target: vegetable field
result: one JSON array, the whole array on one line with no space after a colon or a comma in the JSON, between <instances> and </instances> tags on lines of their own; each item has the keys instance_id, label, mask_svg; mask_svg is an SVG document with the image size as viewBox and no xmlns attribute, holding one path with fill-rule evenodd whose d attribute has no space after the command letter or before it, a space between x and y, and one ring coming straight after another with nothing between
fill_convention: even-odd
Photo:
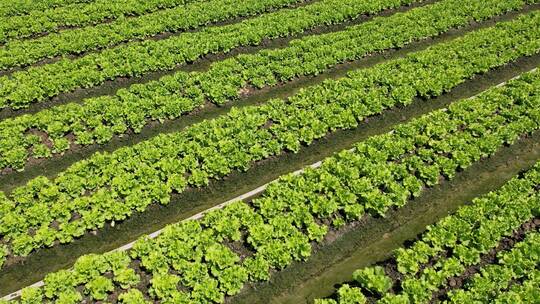
<instances>
[{"instance_id":1,"label":"vegetable field","mask_svg":"<svg viewBox=\"0 0 540 304\"><path fill-rule=\"evenodd\" d=\"M124 0L4 0L0 8L0 303L316 303L320 304L399 303L540 303L540 44L540 0Z\"/></svg>"}]
</instances>

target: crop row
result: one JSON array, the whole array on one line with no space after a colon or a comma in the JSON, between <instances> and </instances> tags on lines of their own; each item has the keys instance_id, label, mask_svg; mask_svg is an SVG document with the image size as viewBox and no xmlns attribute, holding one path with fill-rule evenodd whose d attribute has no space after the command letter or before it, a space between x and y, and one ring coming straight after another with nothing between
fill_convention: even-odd
<instances>
[{"instance_id":1,"label":"crop row","mask_svg":"<svg viewBox=\"0 0 540 304\"><path fill-rule=\"evenodd\" d=\"M64 58L54 63L42 66L32 67L27 70L15 72L8 76L0 77L0 108L8 107L19 108L25 107L34 102L43 101L60 93L83 87L87 88L101 84L105 81L123 76L139 76L147 72L171 69L180 64L194 61L210 53L227 53L238 46L256 45L265 40L301 33L316 26L339 23L364 14L378 12L386 8L395 7L414 0L384 0L368 1L346 0L320 0L310 5L288 10L283 10L259 16L229 25L205 28L197 32L184 33L161 40L149 40L122 45L75 59Z\"/></svg>"},{"instance_id":2,"label":"crop row","mask_svg":"<svg viewBox=\"0 0 540 304\"><path fill-rule=\"evenodd\" d=\"M497 295L493 302L495 304L522 303L533 303L540 298L540 270L535 269L523 280L521 284L514 284L507 290Z\"/></svg>"},{"instance_id":3,"label":"crop row","mask_svg":"<svg viewBox=\"0 0 540 304\"><path fill-rule=\"evenodd\" d=\"M109 47L122 42L149 37L165 32L173 32L195 28L213 22L225 21L236 17L255 15L268 10L284 7L293 4L302 2L302 0L286 0L260 1L246 0L241 2L230 0L209 0L204 2L198 1L169 9L158 11L138 17L128 18L123 18L106 23L88 27L65 30L34 39L28 40L14 40L0 48L0 69L6 69L18 66L24 66L35 63L43 59L61 55L78 54L88 51Z\"/></svg>"},{"instance_id":4,"label":"crop row","mask_svg":"<svg viewBox=\"0 0 540 304\"><path fill-rule=\"evenodd\" d=\"M0 16L4 17L20 15L24 15L36 10L44 10L52 8L59 7L75 3L87 3L95 0L5 0L0 3Z\"/></svg>"},{"instance_id":5,"label":"crop row","mask_svg":"<svg viewBox=\"0 0 540 304\"><path fill-rule=\"evenodd\" d=\"M445 287L451 290L445 295L450 303L490 303L507 289L512 281L518 281L530 276L532 280L539 273L536 268L540 260L540 236L537 225L534 221L540 209L540 195L538 188L540 181L540 162L523 176L514 178L497 191L475 199L471 205L462 207L455 213L428 227L422 237L407 248L399 248L392 259L380 266L374 266L358 270L353 273L355 287L345 283L337 293L337 301L333 299L317 300L317 304L348 303L364 303L368 297L381 303L429 303L433 298L433 293ZM498 252L494 260L482 260L488 253L495 252L504 237L510 237L521 229L526 236L525 240L516 244L511 250ZM460 278L470 267L481 265L480 271L470 278L463 278L457 287ZM391 269L397 270L399 274L392 273Z\"/></svg>"},{"instance_id":6,"label":"crop row","mask_svg":"<svg viewBox=\"0 0 540 304\"><path fill-rule=\"evenodd\" d=\"M81 26L100 23L109 20L132 15L136 16L155 11L164 8L169 8L200 0L117 0L113 1L103 0L96 0L88 3L74 3L69 5L43 10L33 10L26 15L5 17L0 17L0 43L4 43L9 40L29 37L35 34L50 32L55 32L62 27L68 27Z\"/></svg>"},{"instance_id":7,"label":"crop row","mask_svg":"<svg viewBox=\"0 0 540 304\"><path fill-rule=\"evenodd\" d=\"M433 291L443 288L450 288L443 303L512 303L512 299L519 303L535 303L538 299L538 291L540 271L536 268L540 262L540 234L537 228L525 233L524 240L519 241L509 250L498 251L494 261L481 262L479 253L496 252L500 240L513 233L513 229L521 229L520 225L533 217L540 204L540 197L538 191L531 195L530 181L516 178L509 183L517 188L508 190L508 184L499 191L475 200L474 205L461 208L456 215L449 216L429 228L427 234L433 229L449 229L434 238L425 237L414 243L415 253L425 267L419 278L406 274L400 279L386 273L392 267L375 266L357 270L353 273L354 285L344 284L336 291L335 299L317 299L314 304L332 304L367 303L368 298L373 299L368 303L430 303ZM464 273L473 265L481 269L470 278L455 278ZM437 250L433 246L441 247L439 251L451 252L446 256L442 254L438 257L429 256L428 252ZM478 240L489 247L478 249ZM540 182L536 170L536 187ZM517 195L517 201L508 202L514 199L511 195ZM400 288L404 289L398 293L391 292ZM458 287L456 280L464 280ZM465 231L465 236L460 236L459 231ZM490 234L490 229L494 229L494 234ZM398 254L406 250L400 248ZM454 286L446 285L451 281ZM528 191L524 194L517 191ZM527 225L538 226L531 223Z\"/></svg>"},{"instance_id":8,"label":"crop row","mask_svg":"<svg viewBox=\"0 0 540 304\"><path fill-rule=\"evenodd\" d=\"M35 249L44 246L53 246L56 242L67 243L89 230L103 227L108 220L124 220L135 211L143 211L152 203L169 204L172 193L184 192L187 187L204 187L213 179L221 179L234 170L246 170L255 162L288 151L297 152L303 144L310 145L312 141L340 129L355 128L366 117L378 114L389 108L412 103L418 97L438 96L476 74L505 63L519 56L539 49L536 45L513 43L524 39L531 28L524 19L502 24L489 31L481 31L396 61L352 73L349 77L334 81L327 81L321 85L305 90L286 100L272 100L262 106L231 110L230 114L194 125L181 132L158 136L147 141L109 153L98 153L73 165L54 179L39 177L16 189L7 197L2 197L0 214L2 242L9 246L9 256L25 256ZM531 109L529 114L535 119L528 127L535 128L536 115L540 109ZM507 141L526 130L518 129L508 135ZM470 159L460 159L464 167Z\"/></svg>"},{"instance_id":9,"label":"crop row","mask_svg":"<svg viewBox=\"0 0 540 304\"><path fill-rule=\"evenodd\" d=\"M13 168L22 170L30 158L50 157L68 150L73 144L86 145L96 143L103 144L111 140L114 135L121 135L130 130L137 132L151 120L175 119L209 102L220 104L236 99L242 91L252 87L272 86L299 76L317 74L338 63L359 58L373 52L402 46L415 40L433 36L475 20L484 19L512 8L500 4L498 0L472 0L465 4L458 0L445 0L435 4L411 10L405 13L377 19L350 28L344 31L308 37L292 41L289 47L275 50L265 50L255 54L238 56L213 64L208 71L199 73L180 72L143 85L137 84L128 89L120 89L116 95L87 99L81 104L72 103L44 110L35 114L20 116L0 122L0 168ZM516 37L516 45L535 43L539 46L539 39L533 35ZM540 24L540 12L523 18L528 19L526 27L534 27ZM472 54L473 58L462 59L465 64L469 60L484 61L483 57ZM513 60L523 54L510 50ZM435 47L433 52L446 52L445 47ZM512 59L505 59L494 66L506 63ZM500 44L500 48L503 52L506 44ZM471 75L482 70L470 70ZM475 35L491 35L483 32Z\"/></svg>"},{"instance_id":10,"label":"crop row","mask_svg":"<svg viewBox=\"0 0 540 304\"><path fill-rule=\"evenodd\" d=\"M460 303L489 302L496 298L503 295L504 291L509 288L513 281L529 280L538 281L540 272L537 268L540 263L540 233L533 233L526 238L523 242L518 243L512 251L500 253L497 258L498 263L489 265L482 268L480 273L476 275L468 282L464 288L458 289L449 293L449 303ZM540 208L540 197L536 196L536 202L530 202L530 205L536 205L536 213ZM540 289L535 292L537 302ZM526 301L522 298L523 303L532 303L535 301ZM528 296L529 292L522 294Z\"/></svg>"},{"instance_id":11,"label":"crop row","mask_svg":"<svg viewBox=\"0 0 540 304\"><path fill-rule=\"evenodd\" d=\"M494 88L473 99L459 101L450 106L396 127L392 132L372 137L356 145L353 150L344 151L324 161L320 168L307 170L301 175L287 175L269 186L262 196L249 203L237 202L219 210L210 211L201 220L191 220L167 226L156 239L141 237L129 252L117 252L100 255L87 255L79 258L72 270L64 270L46 275L43 288L31 288L23 290L23 301L36 302L47 302L56 300L76 302L96 300L106 300L110 302L145 303L149 299L166 303L202 303L223 302L225 296L237 294L248 281L268 280L271 269L281 270L292 262L310 258L313 242L320 242L330 230L359 219L366 214L385 214L389 208L404 206L410 198L422 195L426 188L439 183L442 176L450 178L459 170L467 168L474 162L493 153L505 143L511 143L524 134L540 127L538 108L540 89L540 72L528 74L500 88ZM350 102L358 96L348 95Z\"/></svg>"},{"instance_id":12,"label":"crop row","mask_svg":"<svg viewBox=\"0 0 540 304\"><path fill-rule=\"evenodd\" d=\"M508 192L504 198L498 197L502 201L491 201L491 204L503 204L512 199L509 209L505 204L504 212L500 210L490 213L485 206L483 213L467 212L468 217L455 220L449 220L443 224L444 228L434 229L428 232L426 237L409 250L397 251L398 270L406 276L399 284L403 287L403 291L398 295L385 294L383 300L397 299L404 297L416 303L426 303L432 298L432 293L446 286L449 278L458 277L468 268L481 262L481 258L498 245L500 240L503 236L508 237L523 224L536 216L540 207L540 198L537 192L532 196L524 200L521 196L510 197ZM540 260L540 253L538 248L526 255L533 261L532 270ZM432 266L426 267L421 271L409 272L408 266L418 267L431 261L437 260ZM489 294L496 294L496 288L485 286L489 289L483 294L489 299ZM499 288L504 289L502 278L494 276L490 279L498 282ZM521 257L513 255L518 259L509 263L517 267L526 265L520 264ZM477 221L476 217L489 212L492 216L486 216ZM490 271L494 267L487 267L481 272ZM528 188L514 188L514 195L516 190L528 190ZM450 299L458 299L450 292ZM468 302L458 301L457 303L474 303L476 301ZM481 297L479 288L476 296ZM446 258L436 260L436 258L443 256ZM519 273L513 273L510 275L524 275ZM457 293L462 296L467 295L459 292ZM485 303L490 302L487 298L486 301L480 301ZM537 235L537 246L540 246ZM474 284L474 280L466 284ZM413 262L415 256L419 259Z\"/></svg>"}]
</instances>

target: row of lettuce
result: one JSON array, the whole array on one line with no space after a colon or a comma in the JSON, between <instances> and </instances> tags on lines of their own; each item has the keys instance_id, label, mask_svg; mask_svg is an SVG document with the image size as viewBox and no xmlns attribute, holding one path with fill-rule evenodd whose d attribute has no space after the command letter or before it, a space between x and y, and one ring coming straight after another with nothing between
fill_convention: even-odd
<instances>
[{"instance_id":1,"label":"row of lettuce","mask_svg":"<svg viewBox=\"0 0 540 304\"><path fill-rule=\"evenodd\" d=\"M160 121L177 118L196 109L201 109L208 101L220 105L238 98L241 93L251 87L261 88L276 85L300 76L316 75L339 63L360 58L372 52L401 47L413 41L435 36L454 28L465 25L474 20L482 20L519 7L509 2L501 4L498 0L471 0L465 4L457 0L445 0L434 4L357 25L342 31L293 40L288 47L275 50L264 50L254 54L242 55L215 63L205 72L179 72L145 84L137 84L127 89L121 89L114 95L87 99L82 103L71 103L47 109L34 114L23 115L0 121L0 169L10 168L22 170L30 159L51 157L69 150L74 145L106 144L116 135L122 135L129 131L137 133L151 121ZM511 33L496 28L478 32L472 35L491 37L499 34L501 38L487 40L491 47L480 48L488 53L481 55L472 52L462 59L463 64L479 63L468 72L470 76L483 71L484 56L501 58L488 67L499 66L539 48L539 33L535 29L540 23L540 13L535 12L519 18L518 22L527 32L516 30ZM447 45L456 52L460 52L462 48L452 46L464 43L460 40L430 49L431 54L443 52L442 58L452 58L453 53L446 51ZM504 37L511 37L518 50L507 49ZM413 60L414 56L399 61L395 61L388 66L404 64ZM497 48L511 57L499 56L492 48ZM500 27L513 27L504 22ZM516 37L513 32L520 32Z\"/></svg>"},{"instance_id":2,"label":"row of lettuce","mask_svg":"<svg viewBox=\"0 0 540 304\"><path fill-rule=\"evenodd\" d=\"M317 26L340 23L363 14L378 12L386 8L396 7L414 0L385 0L367 1L345 0L319 0L310 5L268 13L236 23L221 26L207 27L195 32L182 33L165 39L139 41L106 49L98 53L91 53L85 56L74 58L63 58L53 63L18 71L0 78L0 107L23 108L34 102L44 101L63 92L68 92L78 88L86 88L100 85L106 81L120 77L137 76L154 71L169 70L179 65L194 61L208 54L215 53L227 53L239 46L257 45L266 40L298 34ZM264 0L265 4L292 0ZM246 2L253 5L254 1Z\"/></svg>"},{"instance_id":3,"label":"row of lettuce","mask_svg":"<svg viewBox=\"0 0 540 304\"><path fill-rule=\"evenodd\" d=\"M389 209L402 207L413 197L421 196L427 189L477 161L494 153L504 144L512 144L521 136L540 127L540 72L531 72L498 88L493 88L474 98L458 101L448 107L397 126L390 133L374 136L325 160L320 168L307 170L299 175L287 175L270 185L262 196L250 202L238 202L207 213L201 220L190 220L167 226L155 240L142 236L129 251L87 255L79 258L72 269L55 272L46 276L43 287L23 289L22 303L41 303L45 302L74 303L97 301L140 303L155 301L162 303L223 303L226 297L238 294L246 283L269 279L271 270L280 270L294 262L309 259L314 243L321 242L330 230L358 220L367 214L384 215ZM463 225L447 225L455 230L432 229L428 238L432 247L426 254L436 255L447 246L455 245L457 258L443 260L433 268L456 272L462 263L473 263L482 252L494 246L498 233L503 236L538 212L538 198L529 205L527 199L540 183L539 165L532 172L503 189L508 207L489 195L493 202L481 210L490 220L477 219L485 226L476 232L463 229ZM427 270L425 275L418 278L411 273L413 296L426 296L413 287L423 286L429 289L433 280L441 280L441 276ZM418 272L410 260L422 263L422 259L405 252L401 269L407 269L408 273ZM451 236L452 232L464 240L480 235L477 242L460 242ZM462 212L459 214L479 216L483 213ZM505 210L490 212L488 206ZM346 96L349 101L356 96ZM469 228L477 228L474 222Z\"/></svg>"},{"instance_id":4,"label":"row of lettuce","mask_svg":"<svg viewBox=\"0 0 540 304\"><path fill-rule=\"evenodd\" d=\"M176 32L194 29L210 23L221 22L236 18L258 14L267 11L302 3L300 0L245 0L240 2L229 0L211 0L207 1L197 1L172 8L158 11L137 17L117 19L109 22L91 26L70 29L30 39L10 41L0 49L0 69L8 69L13 67L29 65L51 57L77 54L111 47L123 42L151 37L164 32Z\"/></svg>"},{"instance_id":5,"label":"row of lettuce","mask_svg":"<svg viewBox=\"0 0 540 304\"><path fill-rule=\"evenodd\" d=\"M22 15L26 15L33 11L38 10L44 10L68 5L76 3L87 3L95 0L5 0L0 3L0 16L4 17Z\"/></svg>"},{"instance_id":6,"label":"row of lettuce","mask_svg":"<svg viewBox=\"0 0 540 304\"><path fill-rule=\"evenodd\" d=\"M380 303L429 303L436 300L446 303L536 303L540 297L540 235L538 231L540 218L540 163L522 176L514 178L497 191L475 199L471 205L462 207L455 213L428 227L426 232L409 247L396 250L393 259L382 263L382 266L373 266L357 270L353 274L354 283L343 284L332 298L316 300L315 304L343 304ZM509 238L518 233L511 248L500 250L505 238ZM484 258L493 252L497 252L492 262ZM400 274L391 274L392 269L396 269ZM475 270L474 275L470 275L468 270Z\"/></svg>"},{"instance_id":7,"label":"row of lettuce","mask_svg":"<svg viewBox=\"0 0 540 304\"><path fill-rule=\"evenodd\" d=\"M24 15L8 16L0 17L0 43L4 43L9 40L23 38L38 34L56 32L60 29L66 27L74 27L95 24L128 16L137 16L165 8L169 8L200 0L117 0L113 1L103 0L96 0L90 2L74 3L63 6L51 8L43 10L33 10Z\"/></svg>"},{"instance_id":8,"label":"row of lettuce","mask_svg":"<svg viewBox=\"0 0 540 304\"><path fill-rule=\"evenodd\" d=\"M346 78L328 81L318 86L303 90L287 100L271 100L263 105L234 109L226 115L191 126L182 131L158 136L133 146L121 148L111 153L98 153L73 165L53 179L38 177L15 189L8 195L2 193L0 203L1 239L6 249L5 255L11 257L25 256L37 248L54 246L57 242L67 243L91 230L100 228L109 221L126 219L135 211L143 211L152 203L169 204L172 193L181 193L188 187L204 187L213 179L222 179L235 170L246 170L256 162L289 151L297 152L301 147L338 130L354 128L366 117L379 114L386 109L413 103L419 97L429 98L441 95L473 76L539 50L540 39L530 37L530 16L489 29L470 34L464 37L403 58L349 74ZM512 141L518 135L536 128L538 108L531 108L528 114L533 122L526 124L527 130L518 129L504 136L505 141ZM471 163L468 157L457 154L461 165L466 166Z\"/></svg>"}]
</instances>

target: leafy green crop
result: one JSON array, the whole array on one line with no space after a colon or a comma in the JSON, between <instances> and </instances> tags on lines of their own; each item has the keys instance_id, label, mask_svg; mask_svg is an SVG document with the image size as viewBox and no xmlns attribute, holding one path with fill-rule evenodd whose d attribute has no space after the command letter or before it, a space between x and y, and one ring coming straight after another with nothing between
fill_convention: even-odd
<instances>
[{"instance_id":1,"label":"leafy green crop","mask_svg":"<svg viewBox=\"0 0 540 304\"><path fill-rule=\"evenodd\" d=\"M511 286L508 290L500 293L494 299L493 303L497 304L520 303L533 303L540 298L540 271L536 269L530 272L523 280L523 283L519 284L515 284Z\"/></svg>"},{"instance_id":2,"label":"leafy green crop","mask_svg":"<svg viewBox=\"0 0 540 304\"><path fill-rule=\"evenodd\" d=\"M368 268L356 270L353 274L353 279L357 282L362 286L371 291L383 295L392 287L392 280L386 276L385 272L383 268L378 266Z\"/></svg>"},{"instance_id":3,"label":"leafy green crop","mask_svg":"<svg viewBox=\"0 0 540 304\"><path fill-rule=\"evenodd\" d=\"M447 286L449 278L461 276L468 266L477 265L481 266L480 272L469 278L461 288L448 291L449 303L506 303L502 299L538 299L538 290L533 287L539 285L539 272L537 268L540 258L540 233L535 230L527 232L524 240L517 243L510 251L500 251L494 264L479 265L481 255L487 253L498 245L503 236L509 236L524 223L538 216L540 208L540 194L537 189L540 182L540 162L533 169L513 179L497 191L475 199L471 205L461 207L457 212L428 227L423 236L408 248L399 248L394 255L397 265L403 277L393 282L380 266L370 267L355 271L353 275L359 287L344 286L338 290L337 301L332 299L316 300L317 304L348 303L341 295L341 289L345 289L348 293L367 294L375 290L373 281L384 283L385 289L376 288L376 293L371 296L380 303L429 303L434 292ZM386 287L397 284L397 293L389 291ZM534 303L536 300L523 302ZM518 284L521 279L524 283Z\"/></svg>"},{"instance_id":4,"label":"leafy green crop","mask_svg":"<svg viewBox=\"0 0 540 304\"><path fill-rule=\"evenodd\" d=\"M29 14L30 12L38 10L44 10L59 7L65 6L76 3L87 3L95 0L5 0L0 3L0 16L5 17L21 15Z\"/></svg>"},{"instance_id":5,"label":"leafy green crop","mask_svg":"<svg viewBox=\"0 0 540 304\"><path fill-rule=\"evenodd\" d=\"M319 168L307 170L299 175L286 175L270 185L261 196L248 203L238 202L207 213L201 220L190 220L167 226L159 236L153 239L141 237L130 251L87 255L79 258L72 269L47 274L44 287L36 289L26 289L25 293L44 302L54 301L67 296L90 301L105 297L103 293L127 293L122 299L141 299L141 295L152 301L179 303L221 303L227 295L237 294L246 282L268 279L270 270L281 270L295 261L309 259L313 243L321 241L331 227L332 219L341 218L348 222L356 221L366 213L384 215L389 208L404 206L411 197L420 196L430 183L431 176L423 176L426 168L436 168L439 177L448 176L448 172L467 168L472 163L492 154L505 143L510 144L522 135L540 128L540 72L526 74L502 87L490 89L476 98L458 101L450 106L397 126L389 133L375 136L357 144L354 149L341 152L325 160ZM464 231L450 219L446 219L429 230L423 239L432 255L445 246L464 246L479 253L492 248L501 237L532 217L539 207L537 186L540 182L540 163L529 172L509 183L498 192L477 200L457 213L457 217L468 219L464 224L481 229ZM403 290L413 298L421 300L426 293L414 286L431 288L445 279L431 271L426 271L418 277L413 274L405 277L419 283L404 285ZM142 277L151 278L148 287L120 287L119 274L132 268ZM463 269L460 259L460 251L456 250L454 256L433 266L448 276ZM340 298L362 302L366 299L356 288L346 287L340 293ZM435 233L437 229L455 234L455 242L441 244ZM363 211L352 216L345 211L351 206L360 206ZM239 243L247 252L243 256L228 244ZM381 271L374 271L369 281L380 281ZM379 290L387 289L387 283L377 285ZM418 245L409 249L416 252ZM110 201L102 207L112 206Z\"/></svg>"},{"instance_id":6,"label":"leafy green crop","mask_svg":"<svg viewBox=\"0 0 540 304\"><path fill-rule=\"evenodd\" d=\"M459 303L490 302L495 298L503 294L513 281L521 280L525 278L538 281L539 270L536 268L540 263L540 233L533 233L528 235L524 241L517 243L513 249L509 252L500 252L497 257L498 263L488 265L482 268L480 272L473 277L464 288L449 293L450 303ZM536 201L540 201L540 197L535 197ZM537 202L536 206L540 206ZM540 293L537 290L536 294Z\"/></svg>"},{"instance_id":7,"label":"leafy green crop","mask_svg":"<svg viewBox=\"0 0 540 304\"><path fill-rule=\"evenodd\" d=\"M342 79L330 81L300 92L287 100L272 100L262 106L233 109L228 115L194 125L181 132L158 136L133 146L119 149L111 153L98 153L73 165L54 179L39 177L16 189L0 202L0 219L4 224L0 226L1 239L8 244L12 255L22 257L43 246L52 246L56 240L66 244L91 229L101 228L109 220L123 220L136 211L143 211L152 203L169 204L171 192L181 193L188 187L204 187L213 179L222 179L234 170L246 170L255 162L286 151L298 151L303 144L307 145L336 130L354 128L366 117L380 113L385 109L414 102L415 98L441 95L477 73L503 64L516 57L538 51L539 37L533 38L531 32L540 34L530 26L533 14L511 22L500 24L493 28L472 33L462 38L370 69L357 71ZM504 122L493 121L491 125L508 127L498 131L480 151L457 150L448 145L440 147L452 155L452 160L441 159L437 166L424 166L422 160L414 157L409 159L411 168L417 168L419 176L428 186L438 183L440 172L451 178L458 167L465 168L482 156L488 156L504 143L511 143L522 134L536 129L540 108L532 107L539 102L531 97L527 104L500 110L499 116L511 111L509 120ZM389 207L388 198L380 199L377 190L362 194L367 202L364 209L352 205L345 209L349 217L355 218L368 209L383 215ZM488 136L487 130L492 126L477 123L468 137L461 135L451 143L457 147L475 142L477 135ZM331 214L337 206L330 201L316 201L317 213ZM405 183L416 195L420 183L415 179L407 179ZM396 195L402 199L405 192L398 186ZM324 234L316 227L312 227L313 236ZM386 155L368 152L377 159ZM392 176L379 176L378 180L385 181ZM444 126L432 126L437 130L446 130ZM57 222L58 228L52 228L51 222ZM425 144L422 138L418 138L418 144ZM531 76L529 81L535 83L536 77ZM470 114L460 113L466 119ZM358 184L358 188L370 186ZM72 220L74 214L80 216Z\"/></svg>"},{"instance_id":8,"label":"leafy green crop","mask_svg":"<svg viewBox=\"0 0 540 304\"><path fill-rule=\"evenodd\" d=\"M130 129L137 133L151 121L177 118L209 102L220 104L236 99L242 90L251 86L259 87L272 86L299 76L317 74L338 63L359 58L375 51L402 46L412 41L432 36L472 21L483 19L517 7L501 5L498 0L471 0L465 5L460 0L445 0L432 5L412 10L406 13L376 19L340 32L314 36L292 41L289 47L276 50L267 50L251 55L243 55L213 64L208 71L201 73L190 73L180 72L143 85L137 84L128 89L119 90L115 96L104 96L85 100L84 104L72 103L44 110L35 114L21 116L0 122L0 168L12 167L21 170L30 158L50 157L68 150L73 141L78 145L101 144L109 142L114 135L122 135ZM474 61L479 67L470 71L469 77L483 70L482 65L485 59L472 53L475 58L463 58L462 63L471 65ZM46 139L38 137L30 130L43 132L52 143L52 147L46 147ZM440 47L441 58L451 58L452 54ZM534 26L539 23L540 18L533 17L529 26ZM511 61L520 54L510 50L505 52L513 53ZM397 92L396 96L401 93L405 99L407 92ZM509 62L505 60L495 65ZM70 143L67 138L73 136Z\"/></svg>"},{"instance_id":9,"label":"leafy green crop","mask_svg":"<svg viewBox=\"0 0 540 304\"><path fill-rule=\"evenodd\" d=\"M107 0L95 0L93 1L84 1L44 10L30 10L28 14L17 16L0 17L0 43L4 43L9 40L28 37L38 33L55 32L61 27L70 27L81 26L100 23L105 21L132 15L136 16L155 11L160 9L173 7L200 0L117 0L113 1Z\"/></svg>"},{"instance_id":10,"label":"leafy green crop","mask_svg":"<svg viewBox=\"0 0 540 304\"><path fill-rule=\"evenodd\" d=\"M98 53L92 53L76 59L64 58L56 62L15 72L8 76L0 77L0 109L9 106L16 108L26 107L31 103L46 100L63 92L68 92L78 88L87 88L101 84L105 81L123 76L139 76L152 71L169 70L179 65L194 61L210 53L227 53L236 47L261 44L265 39L273 39L300 33L316 26L339 23L354 18L359 15L379 12L384 9L398 7L416 0L383 0L369 1L347 0L321 0L303 7L260 15L235 24L213 27L207 27L198 32L186 33L160 40L148 40L131 43L107 49ZM264 3L282 3L289 0L264 0Z\"/></svg>"},{"instance_id":11,"label":"leafy green crop","mask_svg":"<svg viewBox=\"0 0 540 304\"><path fill-rule=\"evenodd\" d=\"M43 59L61 55L77 54L113 46L123 42L145 38L165 32L173 32L197 28L212 22L224 21L242 16L249 16L269 10L284 7L303 0L266 0L262 1L246 0L240 2L232 0L215 0L203 1L197 0L180 6L143 15L139 17L117 19L107 23L61 31L32 39L9 41L4 47L0 48L0 69L7 69L13 67L30 65Z\"/></svg>"}]
</instances>

